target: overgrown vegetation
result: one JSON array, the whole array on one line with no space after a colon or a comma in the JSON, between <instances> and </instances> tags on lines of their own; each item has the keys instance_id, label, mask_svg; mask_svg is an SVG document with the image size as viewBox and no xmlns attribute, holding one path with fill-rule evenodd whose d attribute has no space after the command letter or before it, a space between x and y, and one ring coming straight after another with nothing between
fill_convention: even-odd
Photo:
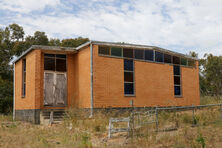
<instances>
[{"instance_id":1,"label":"overgrown vegetation","mask_svg":"<svg viewBox=\"0 0 222 148\"><path fill-rule=\"evenodd\" d=\"M52 126L44 125L35 125L24 122L20 122L18 121L14 122L11 120L12 116L0 116L0 147L73 147L83 148L100 147L154 147L158 148L167 147L183 148L190 147L194 148L205 147L220 147L222 143L222 135L221 131L222 127L222 120L219 120L219 107L214 107L212 108L207 108L195 111L195 115L197 120L197 126L192 126L193 123L192 118L192 111L170 112L161 112L159 116L159 128L161 129L168 128L172 126L177 126L177 130L165 132L162 131L156 132L155 128L155 124L150 124L136 130L135 129L134 138L128 137L127 133L114 134L112 139L108 139L108 122L110 117L124 117L128 116L128 112L120 112L114 111L112 112L98 111L93 118L88 118L89 113L84 110L68 109L64 122Z\"/></svg>"}]
</instances>

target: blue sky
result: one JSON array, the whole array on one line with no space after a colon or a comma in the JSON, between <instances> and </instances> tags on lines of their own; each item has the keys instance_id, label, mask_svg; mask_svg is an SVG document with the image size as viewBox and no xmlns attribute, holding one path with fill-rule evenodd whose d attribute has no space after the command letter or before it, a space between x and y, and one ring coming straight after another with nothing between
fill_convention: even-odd
<instances>
[{"instance_id":1,"label":"blue sky","mask_svg":"<svg viewBox=\"0 0 222 148\"><path fill-rule=\"evenodd\" d=\"M2 28L12 23L16 23L24 27L26 35L32 35L36 30L43 31L51 38L64 38L87 37L93 40L109 41L124 42L140 44L152 45L161 47L186 54L190 51L198 52L201 58L205 53L212 53L215 55L222 55L222 8L221 10L222 0L137 0L84 0L12 0L0 0L0 27Z\"/></svg>"}]
</instances>

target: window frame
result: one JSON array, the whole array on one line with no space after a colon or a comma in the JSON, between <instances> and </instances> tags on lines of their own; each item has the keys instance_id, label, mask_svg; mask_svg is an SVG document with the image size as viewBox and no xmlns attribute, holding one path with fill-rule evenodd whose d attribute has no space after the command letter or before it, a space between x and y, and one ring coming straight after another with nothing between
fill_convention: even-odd
<instances>
[{"instance_id":1,"label":"window frame","mask_svg":"<svg viewBox=\"0 0 222 148\"><path fill-rule=\"evenodd\" d=\"M26 77L27 65L26 58L22 59L22 94L21 92L22 98L25 98L26 94L26 85L27 81L26 83Z\"/></svg>"},{"instance_id":2,"label":"window frame","mask_svg":"<svg viewBox=\"0 0 222 148\"><path fill-rule=\"evenodd\" d=\"M135 96L135 70L134 72L135 67L134 66L135 66L134 59L126 58L123 59L124 67L124 74L123 72L124 76L124 80L123 78L124 83L124 87L123 85L124 91L123 89L124 93L125 98L126 97ZM133 84L133 94L126 94L125 91L125 84ZM125 81L125 72L129 72L133 73L133 82L131 82ZM125 70L125 60L127 60L132 61L133 67L133 70Z\"/></svg>"},{"instance_id":3,"label":"window frame","mask_svg":"<svg viewBox=\"0 0 222 148\"><path fill-rule=\"evenodd\" d=\"M53 53L45 53L43 54L44 58L44 63L43 61L44 65L43 68L44 66L44 71L51 72L63 73L67 73L67 54L63 54ZM54 70L45 70L45 58L54 59L55 66ZM56 63L57 59L64 60L65 60L65 62L66 70L64 71L57 71L57 66L56 68L57 64ZM64 55L65 57L66 58L57 57L57 55ZM48 54L53 55L54 55L54 57L46 56L44 56Z\"/></svg>"},{"instance_id":4,"label":"window frame","mask_svg":"<svg viewBox=\"0 0 222 148\"><path fill-rule=\"evenodd\" d=\"M174 90L174 95L176 98L180 98L183 97L182 86L182 78L181 74L182 76L181 71L181 65L177 64L173 64L173 82L174 86L173 84L174 88L173 86ZM180 95L176 95L175 90L176 85L178 87L180 87ZM179 68L179 75L174 73L174 69L177 65ZM175 84L175 79L174 81L175 77L174 79L175 75L177 78L178 76L180 80L180 84Z\"/></svg>"}]
</instances>

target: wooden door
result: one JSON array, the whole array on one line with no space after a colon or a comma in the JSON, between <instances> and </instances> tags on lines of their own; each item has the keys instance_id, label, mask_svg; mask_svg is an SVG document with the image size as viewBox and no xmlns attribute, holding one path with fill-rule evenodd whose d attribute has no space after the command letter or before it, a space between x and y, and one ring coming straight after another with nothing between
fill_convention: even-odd
<instances>
[{"instance_id":1,"label":"wooden door","mask_svg":"<svg viewBox=\"0 0 222 148\"><path fill-rule=\"evenodd\" d=\"M67 104L67 82L66 73L47 72L46 73L45 71L44 78L44 106L66 106Z\"/></svg>"}]
</instances>

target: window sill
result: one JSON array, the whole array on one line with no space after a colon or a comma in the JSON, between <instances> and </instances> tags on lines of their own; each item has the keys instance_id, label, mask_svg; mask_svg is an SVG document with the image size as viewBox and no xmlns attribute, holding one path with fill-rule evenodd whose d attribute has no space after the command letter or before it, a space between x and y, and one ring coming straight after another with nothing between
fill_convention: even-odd
<instances>
[{"instance_id":1,"label":"window sill","mask_svg":"<svg viewBox=\"0 0 222 148\"><path fill-rule=\"evenodd\" d=\"M179 96L175 95L175 98L183 98L183 96L182 96L177 95Z\"/></svg>"},{"instance_id":2,"label":"window sill","mask_svg":"<svg viewBox=\"0 0 222 148\"><path fill-rule=\"evenodd\" d=\"M135 97L135 95L126 95L125 93L124 97Z\"/></svg>"},{"instance_id":3,"label":"window sill","mask_svg":"<svg viewBox=\"0 0 222 148\"><path fill-rule=\"evenodd\" d=\"M23 99L25 99L25 96L20 97Z\"/></svg>"}]
</instances>

